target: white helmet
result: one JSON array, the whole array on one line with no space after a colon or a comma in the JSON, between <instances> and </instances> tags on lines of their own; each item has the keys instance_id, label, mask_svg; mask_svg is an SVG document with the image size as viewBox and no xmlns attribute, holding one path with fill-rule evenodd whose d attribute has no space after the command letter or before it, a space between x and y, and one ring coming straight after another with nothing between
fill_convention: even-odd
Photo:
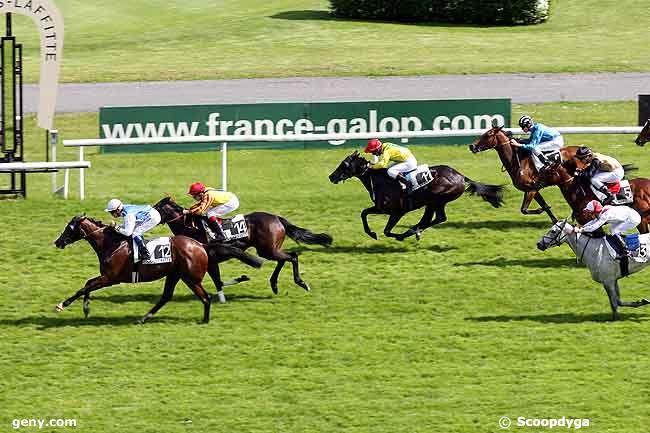
<instances>
[{"instance_id":1,"label":"white helmet","mask_svg":"<svg viewBox=\"0 0 650 433\"><path fill-rule=\"evenodd\" d=\"M111 212L116 210L120 208L123 204L119 199L114 198L108 201L105 211L107 212Z\"/></svg>"}]
</instances>

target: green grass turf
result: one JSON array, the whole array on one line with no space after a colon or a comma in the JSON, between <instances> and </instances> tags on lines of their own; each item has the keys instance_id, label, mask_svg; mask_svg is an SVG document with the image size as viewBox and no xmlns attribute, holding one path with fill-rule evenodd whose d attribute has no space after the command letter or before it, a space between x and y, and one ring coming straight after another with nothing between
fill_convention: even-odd
<instances>
[{"instance_id":1,"label":"green grass turf","mask_svg":"<svg viewBox=\"0 0 650 433\"><path fill-rule=\"evenodd\" d=\"M424 24L418 25L333 19L329 14L329 2L325 0L283 0L268 2L253 0L186 1L134 0L127 2L90 2L68 0L59 2L65 21L66 29L61 80L68 82L123 81L311 76L408 75L451 73L547 72L650 71L646 47L650 16L646 0L554 0L550 20L542 25L511 27L492 27ZM16 15L14 32L25 45L26 80L34 82L38 79L37 31L26 17Z\"/></svg>"},{"instance_id":2,"label":"green grass turf","mask_svg":"<svg viewBox=\"0 0 650 433\"><path fill-rule=\"evenodd\" d=\"M112 155L90 154L93 166L88 172L88 198L85 202L49 198L49 175L29 175L29 200L0 200L0 373L2 380L0 427L10 432L12 418L75 418L78 426L55 431L112 432L445 432L497 432L499 417L590 418L589 432L641 433L647 430L648 365L645 338L650 316L649 310L623 310L623 321L611 324L607 298L566 247L539 253L534 245L550 225L545 217L519 215L521 194L509 188L506 207L497 210L476 198L465 196L448 206L449 222L425 232L422 241L371 240L363 233L358 212L370 203L358 180L331 186L326 177L350 150L334 149L309 151L234 151L230 153L231 189L241 197L242 211L265 210L283 215L299 226L332 234L335 241L330 249L286 243L287 250L299 251L303 276L313 287L309 294L293 284L288 266L280 277L280 295L273 296L268 285L272 262L257 271L229 262L221 268L227 277L247 273L253 281L228 289L229 304L213 306L211 324L201 325L202 306L181 283L174 298L145 326L134 324L160 296L162 282L112 287L95 293L90 318L84 321L80 302L58 315L51 308L82 286L86 279L98 274L92 249L82 241L60 252L51 244L73 215L84 212L107 221L102 207L113 195L138 203L157 201L167 191L188 205L185 189L194 179L217 184L219 159L215 153ZM572 104L515 105L513 115L526 111L551 125L632 124L636 115L634 103ZM473 155L464 147L417 147L413 147L420 162L450 164L471 178L490 183L509 183L494 153ZM650 175L647 151L634 145L631 136L568 136L569 145L585 142L640 168L640 175ZM95 134L97 118L93 115L58 116L62 136L72 139ZM622 281L624 299L648 297L647 272ZM560 216L569 213L558 192L549 188L544 195ZM28 136L30 160L38 159L37 136ZM380 233L386 217L371 217L371 225ZM406 217L400 228L420 217L415 213ZM535 431L539 429L511 427L511 431ZM74 152L66 149L62 156L72 160ZM153 234L166 235L166 228L157 228Z\"/></svg>"}]
</instances>

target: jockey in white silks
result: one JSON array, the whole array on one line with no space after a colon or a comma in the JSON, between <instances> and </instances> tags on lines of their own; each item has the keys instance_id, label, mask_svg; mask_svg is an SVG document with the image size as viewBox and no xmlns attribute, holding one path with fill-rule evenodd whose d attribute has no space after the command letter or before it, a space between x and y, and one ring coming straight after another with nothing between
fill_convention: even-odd
<instances>
[{"instance_id":1,"label":"jockey in white silks","mask_svg":"<svg viewBox=\"0 0 650 433\"><path fill-rule=\"evenodd\" d=\"M592 215L593 219L582 227L575 227L574 231L579 233L582 232L592 232L606 224L609 224L611 233L617 241L622 252L626 252L627 249L621 235L636 228L641 222L641 217L637 211L627 206L603 206L598 200L592 200L587 205L584 210Z\"/></svg>"},{"instance_id":2,"label":"jockey in white silks","mask_svg":"<svg viewBox=\"0 0 650 433\"><path fill-rule=\"evenodd\" d=\"M141 259L145 261L150 259L148 251L144 243L143 234L157 226L161 222L161 217L156 209L148 205L138 205L124 204L118 199L111 199L108 203L105 210L110 213L113 217L124 217L123 225L115 226L115 231L125 236L132 237L138 248Z\"/></svg>"},{"instance_id":3,"label":"jockey in white silks","mask_svg":"<svg viewBox=\"0 0 650 433\"><path fill-rule=\"evenodd\" d=\"M609 156L594 152L589 148L585 146L581 146L576 152L576 158L580 160L585 166L582 170L576 170L576 174L580 174L579 171L583 173L590 178L590 182L597 190L606 195L604 202L605 205L613 201L615 197L606 184L618 184L624 178L624 170L621 164L615 159Z\"/></svg>"}]
</instances>

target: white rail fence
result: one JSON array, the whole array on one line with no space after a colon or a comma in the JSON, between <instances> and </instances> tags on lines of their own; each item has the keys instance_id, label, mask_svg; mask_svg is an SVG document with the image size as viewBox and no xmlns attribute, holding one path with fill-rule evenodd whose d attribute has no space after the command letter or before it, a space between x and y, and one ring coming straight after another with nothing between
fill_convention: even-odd
<instances>
[{"instance_id":1,"label":"white rail fence","mask_svg":"<svg viewBox=\"0 0 650 433\"><path fill-rule=\"evenodd\" d=\"M349 133L317 134L254 135L233 135L199 136L136 138L106 139L85 139L63 140L64 147L79 147L79 162L84 160L84 147L132 145L196 143L221 143L222 163L222 188L227 189L227 143L256 141L257 142L316 141L326 141L331 143L335 146L342 144L348 140L361 140L373 138L388 139L399 139L403 142L407 142L411 138L478 137L487 131L487 129L467 129L463 130L433 130L386 132ZM631 126L623 127L563 127L555 128L564 135L569 134L637 134L641 132L642 127ZM503 128L515 134L524 134L520 128ZM83 174L80 179L80 188L82 200L85 195L83 191Z\"/></svg>"}]
</instances>

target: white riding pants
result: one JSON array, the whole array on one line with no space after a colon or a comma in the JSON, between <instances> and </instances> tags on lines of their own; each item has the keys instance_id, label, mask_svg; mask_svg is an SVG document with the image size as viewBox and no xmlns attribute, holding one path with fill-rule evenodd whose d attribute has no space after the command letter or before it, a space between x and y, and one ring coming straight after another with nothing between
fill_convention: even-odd
<instances>
[{"instance_id":1,"label":"white riding pants","mask_svg":"<svg viewBox=\"0 0 650 433\"><path fill-rule=\"evenodd\" d=\"M619 182L623 179L624 175L624 171L622 167L620 167L610 172L599 172L594 175L591 180L591 183L598 189L602 188L605 183L615 183Z\"/></svg>"},{"instance_id":2,"label":"white riding pants","mask_svg":"<svg viewBox=\"0 0 650 433\"><path fill-rule=\"evenodd\" d=\"M538 171L544 166L540 158L543 152L553 151L560 150L564 145L564 141L562 135L556 137L552 140L539 143L532 151L532 155L533 161L535 166Z\"/></svg>"},{"instance_id":3,"label":"white riding pants","mask_svg":"<svg viewBox=\"0 0 650 433\"><path fill-rule=\"evenodd\" d=\"M411 157L403 162L397 163L393 165L387 169L387 174L392 178L396 178L398 174L411 171L417 168L417 161L415 157Z\"/></svg>"},{"instance_id":4,"label":"white riding pants","mask_svg":"<svg viewBox=\"0 0 650 433\"><path fill-rule=\"evenodd\" d=\"M207 217L209 218L213 216L220 218L225 215L235 210L239 207L239 200L234 194L233 197L227 202L209 209L206 213Z\"/></svg>"}]
</instances>

